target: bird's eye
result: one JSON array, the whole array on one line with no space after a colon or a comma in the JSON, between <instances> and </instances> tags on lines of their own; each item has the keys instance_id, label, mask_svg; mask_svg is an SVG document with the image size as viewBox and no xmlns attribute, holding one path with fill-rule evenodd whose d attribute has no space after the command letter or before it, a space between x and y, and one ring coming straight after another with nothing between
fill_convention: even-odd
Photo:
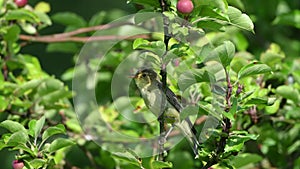
<instances>
[{"instance_id":1,"label":"bird's eye","mask_svg":"<svg viewBox=\"0 0 300 169\"><path fill-rule=\"evenodd\" d=\"M142 74L142 77L146 77L146 74Z\"/></svg>"}]
</instances>

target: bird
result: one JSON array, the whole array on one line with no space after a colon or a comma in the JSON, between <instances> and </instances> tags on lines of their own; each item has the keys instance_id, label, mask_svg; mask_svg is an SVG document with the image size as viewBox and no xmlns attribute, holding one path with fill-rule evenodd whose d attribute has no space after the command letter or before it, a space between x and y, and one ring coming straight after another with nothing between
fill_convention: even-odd
<instances>
[{"instance_id":1,"label":"bird","mask_svg":"<svg viewBox=\"0 0 300 169\"><path fill-rule=\"evenodd\" d=\"M180 113L183 109L183 106L179 102L176 95L174 93L170 88L166 87L166 89L164 92L162 83L156 73L153 69L146 68L137 71L133 77L136 85L144 101L147 108L154 114L158 117L164 112L164 122L172 125L173 126L169 129L173 129L173 127L177 127L193 146L192 148L196 158L198 158L198 148L200 144L196 136L196 131L188 116L185 120L180 120ZM166 134L166 138L167 137L171 130Z\"/></svg>"}]
</instances>

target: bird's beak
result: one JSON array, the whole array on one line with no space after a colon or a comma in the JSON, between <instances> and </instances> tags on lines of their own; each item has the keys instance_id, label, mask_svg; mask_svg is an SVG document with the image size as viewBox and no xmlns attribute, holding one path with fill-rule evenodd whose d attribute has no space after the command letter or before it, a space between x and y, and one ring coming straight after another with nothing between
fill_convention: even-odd
<instances>
[{"instance_id":1,"label":"bird's beak","mask_svg":"<svg viewBox=\"0 0 300 169\"><path fill-rule=\"evenodd\" d=\"M137 77L136 73L135 75L133 75L127 76L130 78L136 79Z\"/></svg>"}]
</instances>

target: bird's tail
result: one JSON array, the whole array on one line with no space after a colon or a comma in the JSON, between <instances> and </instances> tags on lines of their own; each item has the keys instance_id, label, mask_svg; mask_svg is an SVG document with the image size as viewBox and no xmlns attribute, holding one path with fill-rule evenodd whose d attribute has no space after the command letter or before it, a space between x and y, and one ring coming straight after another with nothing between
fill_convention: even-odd
<instances>
[{"instance_id":1,"label":"bird's tail","mask_svg":"<svg viewBox=\"0 0 300 169\"><path fill-rule=\"evenodd\" d=\"M198 149L200 145L200 144L196 136L196 131L194 127L189 118L186 119L174 124L175 126L179 128L179 129L184 135L187 139L191 145L194 153L195 154L195 158L198 158Z\"/></svg>"}]
</instances>

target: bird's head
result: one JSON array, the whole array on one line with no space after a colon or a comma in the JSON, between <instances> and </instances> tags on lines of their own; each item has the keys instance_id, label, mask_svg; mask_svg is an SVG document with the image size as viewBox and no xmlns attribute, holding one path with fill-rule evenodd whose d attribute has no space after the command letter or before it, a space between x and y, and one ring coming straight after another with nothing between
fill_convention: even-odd
<instances>
[{"instance_id":1,"label":"bird's head","mask_svg":"<svg viewBox=\"0 0 300 169\"><path fill-rule=\"evenodd\" d=\"M151 69L144 69L140 70L135 74L133 78L135 79L135 82L139 88L144 88L149 86L154 82L156 81L157 76L156 72Z\"/></svg>"}]
</instances>

